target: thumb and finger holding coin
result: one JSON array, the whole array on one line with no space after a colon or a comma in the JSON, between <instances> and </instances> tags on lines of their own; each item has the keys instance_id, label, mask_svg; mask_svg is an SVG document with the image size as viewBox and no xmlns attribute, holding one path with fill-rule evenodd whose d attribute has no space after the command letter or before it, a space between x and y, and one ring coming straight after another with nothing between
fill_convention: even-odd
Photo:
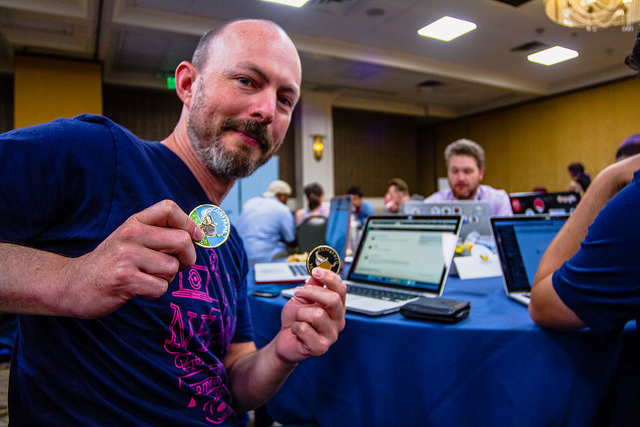
<instances>
[{"instance_id":1,"label":"thumb and finger holding coin","mask_svg":"<svg viewBox=\"0 0 640 427\"><path fill-rule=\"evenodd\" d=\"M228 217L224 211L216 205L209 204L205 204L197 207L192 210L189 216L202 230L206 236L200 241L194 243L205 248L215 248L225 243L229 236L230 230L230 223ZM325 245L320 245L313 249L309 254L306 261L306 267L310 276L313 269L318 267L330 270L337 274L340 272L341 262L339 255L332 247Z\"/></svg>"}]
</instances>

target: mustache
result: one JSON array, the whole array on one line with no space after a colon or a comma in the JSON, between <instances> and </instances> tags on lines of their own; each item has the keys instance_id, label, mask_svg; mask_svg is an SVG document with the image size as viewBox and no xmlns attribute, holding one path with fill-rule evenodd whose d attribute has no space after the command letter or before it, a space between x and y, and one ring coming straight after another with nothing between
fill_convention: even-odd
<instances>
[{"instance_id":1,"label":"mustache","mask_svg":"<svg viewBox=\"0 0 640 427\"><path fill-rule=\"evenodd\" d=\"M254 120L244 119L245 120L237 119L225 118L220 125L219 130L220 134L228 130L232 130L241 132L257 141L260 147L263 152L268 152L273 145L273 140L266 124L261 123Z\"/></svg>"}]
</instances>

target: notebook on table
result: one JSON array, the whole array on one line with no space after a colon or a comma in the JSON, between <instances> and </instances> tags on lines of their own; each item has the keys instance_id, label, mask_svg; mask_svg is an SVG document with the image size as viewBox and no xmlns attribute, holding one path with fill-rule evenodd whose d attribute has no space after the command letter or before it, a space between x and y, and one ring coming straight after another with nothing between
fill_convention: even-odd
<instances>
[{"instance_id":1,"label":"notebook on table","mask_svg":"<svg viewBox=\"0 0 640 427\"><path fill-rule=\"evenodd\" d=\"M511 217L491 217L491 223L497 250L503 274L505 292L508 297L524 305L528 305L530 300L531 286L541 259L548 246L566 221L569 215L519 215Z\"/></svg>"},{"instance_id":2,"label":"notebook on table","mask_svg":"<svg viewBox=\"0 0 640 427\"><path fill-rule=\"evenodd\" d=\"M548 213L553 214L564 215L572 213L580 200L580 194L576 192L558 192L554 193L512 193L509 195L513 213L516 215L520 214L531 215Z\"/></svg>"},{"instance_id":3,"label":"notebook on table","mask_svg":"<svg viewBox=\"0 0 640 427\"><path fill-rule=\"evenodd\" d=\"M327 244L336 250L341 259L343 260L348 241L350 222L350 216L352 201L352 195L333 196L330 203L330 211L328 219L325 240ZM254 278L256 284L271 283L301 283L306 281L310 277L306 269L306 262L287 262L275 261L277 262L257 263L254 266Z\"/></svg>"},{"instance_id":4,"label":"notebook on table","mask_svg":"<svg viewBox=\"0 0 640 427\"><path fill-rule=\"evenodd\" d=\"M397 312L404 304L422 297L439 297L443 292L460 230L461 215L446 216L400 215L373 215L368 218L351 267L345 281L347 285L346 307L348 311L374 316ZM288 289L282 292L283 296L289 297L293 295L293 289Z\"/></svg>"},{"instance_id":5,"label":"notebook on table","mask_svg":"<svg viewBox=\"0 0 640 427\"><path fill-rule=\"evenodd\" d=\"M455 200L443 202L407 201L402 206L403 213L408 214L437 215L460 215L462 218L462 223L460 235L463 239L471 232L475 230L481 235L486 236L491 236L491 227L489 219L491 215L491 204L487 201L463 200Z\"/></svg>"}]
</instances>

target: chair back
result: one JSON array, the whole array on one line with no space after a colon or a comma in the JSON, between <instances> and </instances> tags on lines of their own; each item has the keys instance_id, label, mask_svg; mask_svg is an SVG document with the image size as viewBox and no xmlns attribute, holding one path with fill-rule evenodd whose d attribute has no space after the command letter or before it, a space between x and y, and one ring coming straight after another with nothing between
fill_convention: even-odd
<instances>
[{"instance_id":1,"label":"chair back","mask_svg":"<svg viewBox=\"0 0 640 427\"><path fill-rule=\"evenodd\" d=\"M319 245L322 245L326 243L327 218L323 216L310 216L301 223L297 230L297 238L299 246L301 252L309 252Z\"/></svg>"}]
</instances>

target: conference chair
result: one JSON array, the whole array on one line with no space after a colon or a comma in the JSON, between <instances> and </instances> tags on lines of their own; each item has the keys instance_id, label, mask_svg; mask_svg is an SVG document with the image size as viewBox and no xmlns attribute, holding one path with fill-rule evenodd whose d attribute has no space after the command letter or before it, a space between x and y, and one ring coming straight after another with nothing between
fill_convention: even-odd
<instances>
[{"instance_id":1,"label":"conference chair","mask_svg":"<svg viewBox=\"0 0 640 427\"><path fill-rule=\"evenodd\" d=\"M323 216L311 216L304 220L297 229L297 239L299 246L301 252L309 252L317 246L325 244L326 240L327 218Z\"/></svg>"}]
</instances>

